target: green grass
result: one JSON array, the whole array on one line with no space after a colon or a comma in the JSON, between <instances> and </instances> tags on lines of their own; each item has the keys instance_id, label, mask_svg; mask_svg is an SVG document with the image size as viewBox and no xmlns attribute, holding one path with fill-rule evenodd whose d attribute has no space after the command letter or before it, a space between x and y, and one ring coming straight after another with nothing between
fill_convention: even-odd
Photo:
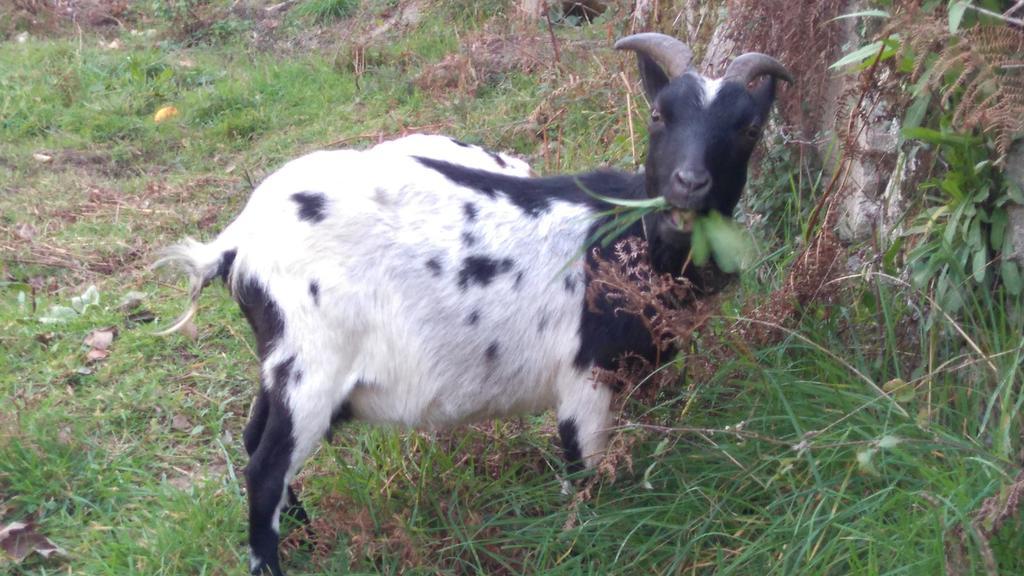
<instances>
[{"instance_id":1,"label":"green grass","mask_svg":"<svg viewBox=\"0 0 1024 576\"><path fill-rule=\"evenodd\" d=\"M300 15L311 18L315 23L326 24L345 17L355 11L359 4L358 0L306 0L297 6L296 13Z\"/></svg>"},{"instance_id":2,"label":"green grass","mask_svg":"<svg viewBox=\"0 0 1024 576\"><path fill-rule=\"evenodd\" d=\"M141 306L166 322L184 306L185 288L146 269L158 249L187 234L208 238L237 214L253 184L290 158L328 145L363 146L418 126L523 155L541 172L633 165L622 82L596 68L592 58L615 63L614 54L563 49L563 73L507 71L471 93L423 91L413 79L451 52L503 4L461 2L434 8L416 25L395 36L359 77L347 62L347 45L302 53L254 50L239 38L195 47L125 33L121 50L102 49L91 36L0 44L0 230L5 274L0 289L0 521L35 519L40 531L67 550L69 557L0 565L12 574L238 574L246 566L243 428L258 376L252 341L238 311L222 289L209 289L202 299L197 338L155 336L153 324L132 322L116 305L132 290L145 293ZM836 304L809 306L787 338L756 350L739 347L704 381L684 381L647 402L629 400L622 418L624 439L633 440L632 469L620 468L616 482L600 481L578 506L560 492L561 462L550 417L538 416L434 435L406 434L361 426L346 427L309 462L301 478L306 506L325 530L287 553L289 573L802 574L938 574L946 569L947 549L966 525L964 573L982 573L987 549L1003 574L1024 573L1021 515L1011 515L992 537L979 537L969 520L985 499L1004 492L1019 470L1023 304L996 291L971 295L959 321L920 322L930 310L924 295L880 277L846 279ZM771 191L786 198L751 197L751 209L768 211L762 259L688 357L704 354L745 304L757 304L784 280L815 192L782 177ZM38 321L52 305L66 305L93 283L100 291L101 304L62 324ZM120 329L108 359L87 365L83 338L107 325ZM896 377L911 383L915 392L895 398L877 391ZM559 29L562 41L604 38L602 29ZM158 125L152 115L164 105L175 105L180 115ZM551 125L528 120L539 109ZM360 8L385 10L386 1Z\"/></svg>"}]
</instances>

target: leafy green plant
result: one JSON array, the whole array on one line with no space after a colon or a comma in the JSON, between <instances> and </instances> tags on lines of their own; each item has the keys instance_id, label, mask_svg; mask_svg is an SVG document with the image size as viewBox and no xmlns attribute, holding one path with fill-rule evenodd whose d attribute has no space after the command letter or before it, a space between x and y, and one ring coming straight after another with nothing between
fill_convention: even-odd
<instances>
[{"instance_id":1,"label":"leafy green plant","mask_svg":"<svg viewBox=\"0 0 1024 576\"><path fill-rule=\"evenodd\" d=\"M611 210L604 212L601 216L615 216L597 230L587 244L598 242L603 246L609 245L635 223L648 214L663 211L677 212L680 227L689 227L691 247L689 259L698 266L704 266L711 258L723 272L732 273L739 271L751 262L753 251L752 239L746 231L734 221L715 211L699 215L672 210L664 198L633 200L606 197L587 190L588 194L613 206Z\"/></svg>"},{"instance_id":2,"label":"leafy green plant","mask_svg":"<svg viewBox=\"0 0 1024 576\"><path fill-rule=\"evenodd\" d=\"M966 290L987 289L1000 285L1016 297L1024 288L1019 267L1011 260L1000 257L1011 249L1006 208L1010 203L1024 203L1024 197L1001 172L1012 134L1022 127L1019 88L1024 77L1017 68L1024 36L1001 21L985 20L985 8L976 9L971 2L956 0L945 5L933 2L921 7L897 7L893 14L880 10L863 11L846 16L890 19L878 39L841 57L832 67L854 66L861 70L890 60L899 74L907 106L903 117L901 139L934 151L933 175L920 185L919 210L912 218L913 225L905 232L905 238L913 247L907 256L912 282L919 288L930 287L940 307L953 314L962 308Z\"/></svg>"},{"instance_id":3,"label":"leafy green plant","mask_svg":"<svg viewBox=\"0 0 1024 576\"><path fill-rule=\"evenodd\" d=\"M905 234L921 239L908 255L912 282L919 287L925 287L934 281L936 301L948 312L957 312L963 304L962 281L967 280L978 286L989 286L997 276L1012 295L1020 295L1022 287L1020 271L1016 263L1008 259L999 259L998 255L1012 249L1006 204L1024 200L993 165L981 138L919 127L903 131L905 136L935 146L947 164L945 172L924 182L920 189L926 192L923 210L917 215L915 224Z\"/></svg>"}]
</instances>

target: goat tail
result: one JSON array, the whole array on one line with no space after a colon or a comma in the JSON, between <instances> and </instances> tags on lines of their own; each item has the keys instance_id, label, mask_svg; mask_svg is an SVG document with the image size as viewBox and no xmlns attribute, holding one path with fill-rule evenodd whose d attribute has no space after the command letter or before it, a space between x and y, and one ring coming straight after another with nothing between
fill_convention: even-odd
<instances>
[{"instance_id":1,"label":"goat tail","mask_svg":"<svg viewBox=\"0 0 1024 576\"><path fill-rule=\"evenodd\" d=\"M195 316L198 309L198 301L202 291L209 282L218 276L227 279L235 254L235 250L224 250L217 246L217 241L205 244L189 238L180 243L165 249L158 260L152 264L151 269L169 265L184 272L188 276L190 301L188 307L174 322L171 326L156 333L158 335L168 335L180 330Z\"/></svg>"}]
</instances>

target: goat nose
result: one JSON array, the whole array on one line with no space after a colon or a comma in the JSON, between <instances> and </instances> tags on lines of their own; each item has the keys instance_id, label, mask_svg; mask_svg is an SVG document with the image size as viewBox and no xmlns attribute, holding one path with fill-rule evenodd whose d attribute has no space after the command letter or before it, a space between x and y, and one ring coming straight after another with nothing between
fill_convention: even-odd
<instances>
[{"instance_id":1,"label":"goat nose","mask_svg":"<svg viewBox=\"0 0 1024 576\"><path fill-rule=\"evenodd\" d=\"M680 169L675 172L674 176L677 181L685 192L692 194L699 194L705 192L710 186L711 180L710 175L707 171L703 170L698 171L689 169Z\"/></svg>"}]
</instances>

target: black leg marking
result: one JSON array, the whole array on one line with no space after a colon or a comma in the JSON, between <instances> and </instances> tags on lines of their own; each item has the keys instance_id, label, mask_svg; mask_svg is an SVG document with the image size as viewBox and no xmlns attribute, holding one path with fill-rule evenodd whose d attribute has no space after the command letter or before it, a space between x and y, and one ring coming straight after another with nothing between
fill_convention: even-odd
<instances>
[{"instance_id":1,"label":"black leg marking","mask_svg":"<svg viewBox=\"0 0 1024 576\"><path fill-rule=\"evenodd\" d=\"M243 443L247 453L251 457L258 447L266 425L269 411L269 406L268 393L261 388L258 394L253 407L251 416L243 432Z\"/></svg>"},{"instance_id":2,"label":"black leg marking","mask_svg":"<svg viewBox=\"0 0 1024 576\"><path fill-rule=\"evenodd\" d=\"M558 429L569 475L575 473L583 469L581 449L579 445L577 427L574 419L570 419L559 422Z\"/></svg>"},{"instance_id":3,"label":"black leg marking","mask_svg":"<svg viewBox=\"0 0 1024 576\"><path fill-rule=\"evenodd\" d=\"M282 513L283 516L286 516L304 525L308 525L310 521L308 514L300 502L294 489L290 485L287 489L287 503Z\"/></svg>"},{"instance_id":4,"label":"black leg marking","mask_svg":"<svg viewBox=\"0 0 1024 576\"><path fill-rule=\"evenodd\" d=\"M266 425L258 447L252 456L246 470L246 477L249 505L249 542L253 563L250 568L253 574L261 574L265 569L275 576L283 575L280 565L278 552L279 534L274 529L274 516L283 494L285 477L288 471L294 447L291 418L287 408L276 393L269 393L269 413Z\"/></svg>"},{"instance_id":5,"label":"black leg marking","mask_svg":"<svg viewBox=\"0 0 1024 576\"><path fill-rule=\"evenodd\" d=\"M322 221L326 218L326 197L323 193L315 192L299 192L291 195L291 199L298 204L299 210L298 214L300 219L312 223L318 223Z\"/></svg>"},{"instance_id":6,"label":"black leg marking","mask_svg":"<svg viewBox=\"0 0 1024 576\"><path fill-rule=\"evenodd\" d=\"M255 279L250 278L242 282L236 295L239 305L250 324L256 337L259 356L261 360L265 359L273 345L283 332L284 328L284 321L277 306L264 289Z\"/></svg>"},{"instance_id":7,"label":"black leg marking","mask_svg":"<svg viewBox=\"0 0 1024 576\"><path fill-rule=\"evenodd\" d=\"M218 266L217 275L221 278L223 282L227 283L229 274L237 254L237 249L230 249L222 253L219 265Z\"/></svg>"}]
</instances>

